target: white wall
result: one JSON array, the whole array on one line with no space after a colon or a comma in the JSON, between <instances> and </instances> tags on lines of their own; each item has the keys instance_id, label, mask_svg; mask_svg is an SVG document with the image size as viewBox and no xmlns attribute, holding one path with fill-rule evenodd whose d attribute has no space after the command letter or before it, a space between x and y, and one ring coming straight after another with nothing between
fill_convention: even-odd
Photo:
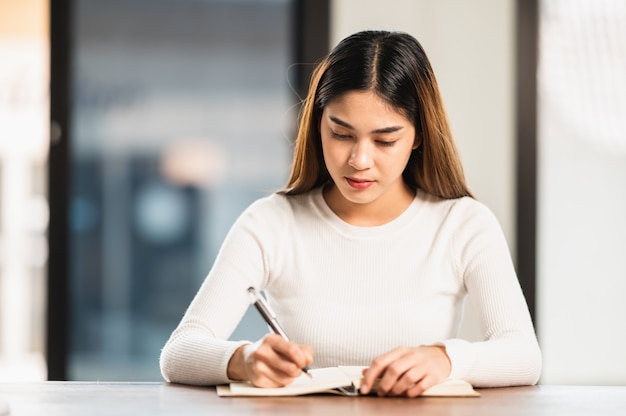
<instances>
[{"instance_id":1,"label":"white wall","mask_svg":"<svg viewBox=\"0 0 626 416\"><path fill-rule=\"evenodd\" d=\"M624 298L626 289L626 152L599 148L588 142L580 140L555 120L553 111L548 113L540 128L539 166L542 179L539 191L538 218L539 223L538 244L537 298L538 332L544 358L542 382L550 384L583 384L626 385L626 305Z\"/></svg>"},{"instance_id":2,"label":"white wall","mask_svg":"<svg viewBox=\"0 0 626 416\"><path fill-rule=\"evenodd\" d=\"M624 300L626 288L626 6L622 0L594 1L542 0L540 51L538 78L539 108L538 149L538 308L538 331L544 357L543 382L553 384L626 384L626 304Z\"/></svg>"},{"instance_id":3,"label":"white wall","mask_svg":"<svg viewBox=\"0 0 626 416\"><path fill-rule=\"evenodd\" d=\"M514 146L515 142L514 73L514 0L386 0L333 0L331 4L331 45L335 45L342 38L356 31L367 29L401 30L414 35L421 43L430 59L439 83L455 137L465 167L469 185L476 197L492 209L500 221L513 253L515 219ZM472 310L466 307L466 317L461 335L475 340L479 333Z\"/></svg>"}]
</instances>

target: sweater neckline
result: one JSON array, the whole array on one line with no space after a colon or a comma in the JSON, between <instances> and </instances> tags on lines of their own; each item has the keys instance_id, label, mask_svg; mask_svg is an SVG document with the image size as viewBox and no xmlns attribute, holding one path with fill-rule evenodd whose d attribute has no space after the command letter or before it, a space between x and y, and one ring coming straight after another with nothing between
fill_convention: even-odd
<instances>
[{"instance_id":1,"label":"sweater neckline","mask_svg":"<svg viewBox=\"0 0 626 416\"><path fill-rule=\"evenodd\" d=\"M416 195L410 205L398 216L387 223L375 226L359 226L350 224L342 219L329 207L322 194L323 186L310 191L309 196L312 204L324 221L343 234L350 236L362 238L365 237L377 237L390 234L403 229L414 219L422 205L420 202L424 200L425 195L423 191L419 189L416 191Z\"/></svg>"}]
</instances>

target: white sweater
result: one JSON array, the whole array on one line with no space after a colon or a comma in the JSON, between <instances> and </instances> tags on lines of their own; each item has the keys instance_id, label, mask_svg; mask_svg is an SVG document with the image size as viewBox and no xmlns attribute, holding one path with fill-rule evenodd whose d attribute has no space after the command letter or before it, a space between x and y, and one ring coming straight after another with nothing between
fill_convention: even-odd
<instances>
[{"instance_id":1,"label":"white sweater","mask_svg":"<svg viewBox=\"0 0 626 416\"><path fill-rule=\"evenodd\" d=\"M535 384L541 370L541 356L527 306L519 285L506 242L497 220L488 208L471 198L442 200L420 191L408 209L393 221L377 227L360 227L347 224L334 214L326 204L319 188L304 195L288 197L275 194L257 201L242 214L231 229L208 276L161 353L161 371L167 381L208 386L228 382L226 368L231 355L244 341L227 341L249 306L248 287L264 290L277 317L292 341L313 346L315 353L313 367L344 365L369 365L374 358L398 346L444 345L452 363L451 378L464 378L477 387ZM480 321L484 342L470 342L456 338L466 293L475 308Z\"/></svg>"}]
</instances>

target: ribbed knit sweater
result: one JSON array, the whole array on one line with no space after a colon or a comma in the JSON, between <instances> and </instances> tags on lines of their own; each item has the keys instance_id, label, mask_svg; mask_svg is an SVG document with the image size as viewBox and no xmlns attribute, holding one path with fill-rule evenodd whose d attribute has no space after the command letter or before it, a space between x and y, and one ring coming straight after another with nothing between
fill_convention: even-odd
<instances>
[{"instance_id":1,"label":"ribbed knit sweater","mask_svg":"<svg viewBox=\"0 0 626 416\"><path fill-rule=\"evenodd\" d=\"M228 383L227 364L234 351L246 341L228 341L250 303L247 288L251 286L264 291L279 321L293 342L311 345L315 351L313 367L344 365L369 365L374 358L398 346L444 345L452 365L450 377L464 379L478 387L536 384L541 370L541 355L526 303L519 285L505 238L493 213L484 205L471 198L444 200L419 191L411 205L397 218L381 226L359 227L343 222L327 205L319 188L303 195L289 197L276 194L257 200L237 220L227 236L212 268L178 326L162 350L160 363L163 376L167 381L200 385ZM456 338L466 295L475 308L482 330L483 342L470 342Z\"/></svg>"}]
</instances>

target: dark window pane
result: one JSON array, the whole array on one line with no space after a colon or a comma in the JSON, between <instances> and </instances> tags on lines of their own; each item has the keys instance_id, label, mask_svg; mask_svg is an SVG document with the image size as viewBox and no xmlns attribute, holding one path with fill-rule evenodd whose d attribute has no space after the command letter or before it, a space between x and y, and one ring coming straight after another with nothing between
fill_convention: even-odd
<instances>
[{"instance_id":1,"label":"dark window pane","mask_svg":"<svg viewBox=\"0 0 626 416\"><path fill-rule=\"evenodd\" d=\"M287 80L291 56L291 3L286 0L249 1L151 0L79 0L75 2L72 98L72 154L73 176L70 207L71 245L71 341L69 359L69 378L76 380L160 380L157 355L210 268L221 242L235 218L253 200L283 185L289 168L294 111L289 111L296 100ZM237 331L237 336L253 338L265 332L265 327L251 314Z\"/></svg>"}]
</instances>

